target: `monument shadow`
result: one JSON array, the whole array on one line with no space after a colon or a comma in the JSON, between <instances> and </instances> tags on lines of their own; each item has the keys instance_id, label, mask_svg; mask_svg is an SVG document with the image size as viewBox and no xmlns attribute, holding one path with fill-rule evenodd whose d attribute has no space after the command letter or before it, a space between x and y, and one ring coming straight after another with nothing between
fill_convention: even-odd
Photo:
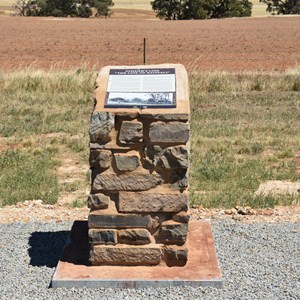
<instances>
[{"instance_id":1,"label":"monument shadow","mask_svg":"<svg viewBox=\"0 0 300 300\"><path fill-rule=\"evenodd\" d=\"M72 227L71 231L43 232L36 231L32 233L29 239L29 246L28 253L30 257L30 265L35 266L45 266L52 268L57 266L59 260L75 264L84 265L89 265L89 254L90 248L88 240L88 228L87 221L75 221ZM76 243L78 247L72 247Z\"/></svg>"}]
</instances>

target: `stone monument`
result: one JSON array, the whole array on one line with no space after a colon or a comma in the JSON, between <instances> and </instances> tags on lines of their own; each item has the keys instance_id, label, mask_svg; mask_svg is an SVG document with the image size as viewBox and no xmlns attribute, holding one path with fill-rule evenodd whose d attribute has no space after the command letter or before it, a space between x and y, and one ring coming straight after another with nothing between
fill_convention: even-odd
<instances>
[{"instance_id":1,"label":"stone monument","mask_svg":"<svg viewBox=\"0 0 300 300\"><path fill-rule=\"evenodd\" d=\"M88 199L88 205L91 210L88 218L89 238L91 244L90 261L92 265L156 265L164 263L169 266L182 266L186 264L188 257L187 235L189 218L188 209L189 128L189 101L188 78L185 68L181 65L153 66L106 67L101 70L96 81L95 96L95 107L91 116L90 131L90 167L92 176L91 193Z\"/></svg>"},{"instance_id":2,"label":"stone monument","mask_svg":"<svg viewBox=\"0 0 300 300\"><path fill-rule=\"evenodd\" d=\"M141 66L118 66L104 67L97 77L95 89L95 104L90 123L90 147L91 191L87 201L90 211L87 221L75 221L52 280L52 287L103 287L132 288L178 286L182 285L222 287L222 278L215 251L210 224L206 221L196 222L190 220L188 194L189 148L190 143L189 124L190 115L188 77L184 66L176 64Z\"/></svg>"}]
</instances>

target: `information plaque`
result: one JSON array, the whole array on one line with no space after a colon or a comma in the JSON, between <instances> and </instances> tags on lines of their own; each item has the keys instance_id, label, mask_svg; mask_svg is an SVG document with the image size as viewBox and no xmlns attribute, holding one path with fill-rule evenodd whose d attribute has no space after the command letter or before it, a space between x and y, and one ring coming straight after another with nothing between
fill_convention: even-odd
<instances>
[{"instance_id":1,"label":"information plaque","mask_svg":"<svg viewBox=\"0 0 300 300\"><path fill-rule=\"evenodd\" d=\"M175 68L159 68L153 69L111 69L109 74L108 83L104 107L107 108L176 108L176 81Z\"/></svg>"}]
</instances>

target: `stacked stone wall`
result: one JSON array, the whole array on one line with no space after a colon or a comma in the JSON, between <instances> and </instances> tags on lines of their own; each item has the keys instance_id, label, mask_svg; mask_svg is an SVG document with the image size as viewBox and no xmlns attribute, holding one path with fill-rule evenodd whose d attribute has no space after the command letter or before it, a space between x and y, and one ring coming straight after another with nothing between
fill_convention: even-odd
<instances>
[{"instance_id":1,"label":"stacked stone wall","mask_svg":"<svg viewBox=\"0 0 300 300\"><path fill-rule=\"evenodd\" d=\"M88 204L90 211L88 222L89 226L89 238L91 245L90 261L94 265L154 265L165 263L170 266L180 266L185 265L188 256L187 237L189 216L188 211L188 179L187 175L189 164L189 128L188 115L159 115L100 112L94 112L91 117L90 132L90 167L92 176L91 193L88 199Z\"/></svg>"}]
</instances>

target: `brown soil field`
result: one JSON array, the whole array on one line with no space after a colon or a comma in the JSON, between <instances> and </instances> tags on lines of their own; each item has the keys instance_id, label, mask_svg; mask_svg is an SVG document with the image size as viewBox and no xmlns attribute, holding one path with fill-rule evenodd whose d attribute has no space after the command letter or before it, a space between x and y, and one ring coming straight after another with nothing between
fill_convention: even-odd
<instances>
[{"instance_id":1,"label":"brown soil field","mask_svg":"<svg viewBox=\"0 0 300 300\"><path fill-rule=\"evenodd\" d=\"M97 69L104 65L131 65L143 63L143 38L147 38L147 63L183 63L190 70L224 70L236 72L245 70L274 71L282 71L288 68L293 68L300 64L300 16L290 17L273 17L188 21L129 20L121 19L34 18L13 17L0 16L0 68L5 69L22 68L26 67L43 68L55 67L66 68L84 66Z\"/></svg>"}]
</instances>

